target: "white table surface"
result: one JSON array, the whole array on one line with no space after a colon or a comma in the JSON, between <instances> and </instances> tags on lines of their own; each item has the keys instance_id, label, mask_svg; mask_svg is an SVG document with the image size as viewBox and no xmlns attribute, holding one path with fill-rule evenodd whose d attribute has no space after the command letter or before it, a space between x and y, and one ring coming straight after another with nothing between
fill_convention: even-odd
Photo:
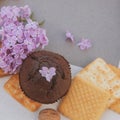
<instances>
[{"instance_id":1,"label":"white table surface","mask_svg":"<svg viewBox=\"0 0 120 120\"><path fill-rule=\"evenodd\" d=\"M46 108L50 108L57 109L57 108L59 104L59 102L57 102L53 104L46 105L42 105L38 111L34 112L30 112L25 108L21 105L7 93L6 92L3 87L5 82L7 81L9 77L5 77L0 79L0 120L38 120L38 115L41 110ZM106 110L103 114L100 120L120 120L120 115L110 110ZM71 65L71 69L72 75L73 76L79 71L80 71L81 68L76 66ZM61 115L61 120L69 120L69 119Z\"/></svg>"}]
</instances>

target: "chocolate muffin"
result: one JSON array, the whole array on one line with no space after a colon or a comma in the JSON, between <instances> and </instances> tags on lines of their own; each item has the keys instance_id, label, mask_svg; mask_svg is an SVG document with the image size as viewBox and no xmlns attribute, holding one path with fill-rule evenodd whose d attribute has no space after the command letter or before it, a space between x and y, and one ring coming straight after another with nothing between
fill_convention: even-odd
<instances>
[{"instance_id":1,"label":"chocolate muffin","mask_svg":"<svg viewBox=\"0 0 120 120\"><path fill-rule=\"evenodd\" d=\"M19 75L20 85L21 89L23 90L24 94L33 100L45 104L53 103L64 96L67 92L70 86L71 82L71 74L70 67L68 62L65 58L58 54L52 52L46 51L39 51L31 54L25 59L21 67Z\"/></svg>"}]
</instances>

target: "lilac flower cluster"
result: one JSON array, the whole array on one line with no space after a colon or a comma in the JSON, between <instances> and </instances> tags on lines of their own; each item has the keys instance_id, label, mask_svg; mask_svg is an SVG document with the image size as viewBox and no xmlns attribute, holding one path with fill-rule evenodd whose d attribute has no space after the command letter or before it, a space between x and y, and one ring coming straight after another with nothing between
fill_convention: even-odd
<instances>
[{"instance_id":1,"label":"lilac flower cluster","mask_svg":"<svg viewBox=\"0 0 120 120\"><path fill-rule=\"evenodd\" d=\"M3 69L5 73L14 74L18 72L22 63L22 61L26 58L28 54L34 51L39 47L42 49L47 45L48 45L48 39L46 35L46 31L44 29L40 28L38 23L34 21L30 18L31 14L31 9L27 5L23 7L10 6L4 7L1 8L0 15L0 37L2 45L2 46L0 49L0 68L2 68Z\"/></svg>"}]
</instances>

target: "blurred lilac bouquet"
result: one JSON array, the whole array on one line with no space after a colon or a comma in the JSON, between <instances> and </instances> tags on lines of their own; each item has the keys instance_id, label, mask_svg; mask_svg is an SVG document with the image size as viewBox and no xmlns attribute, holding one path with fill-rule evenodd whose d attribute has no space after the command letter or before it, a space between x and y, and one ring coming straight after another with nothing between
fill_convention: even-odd
<instances>
[{"instance_id":1,"label":"blurred lilac bouquet","mask_svg":"<svg viewBox=\"0 0 120 120\"><path fill-rule=\"evenodd\" d=\"M31 9L27 5L23 7L10 6L4 7L1 8L0 15L0 33L2 46L0 49L0 68L2 68L3 69L5 73L14 74L18 72L22 63L22 61L26 58L28 54L36 50L38 47L42 49L47 45L48 45L48 39L46 35L46 31L43 29L39 27L39 24L31 19Z\"/></svg>"}]
</instances>

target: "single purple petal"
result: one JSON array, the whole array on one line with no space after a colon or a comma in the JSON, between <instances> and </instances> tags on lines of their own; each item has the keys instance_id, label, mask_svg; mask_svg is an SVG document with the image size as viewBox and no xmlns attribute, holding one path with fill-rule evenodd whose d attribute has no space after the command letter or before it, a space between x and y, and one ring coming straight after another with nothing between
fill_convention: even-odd
<instances>
[{"instance_id":1,"label":"single purple petal","mask_svg":"<svg viewBox=\"0 0 120 120\"><path fill-rule=\"evenodd\" d=\"M48 72L48 68L46 67L42 67L42 70L39 70L39 71L43 77L47 77L46 76Z\"/></svg>"},{"instance_id":2,"label":"single purple petal","mask_svg":"<svg viewBox=\"0 0 120 120\"><path fill-rule=\"evenodd\" d=\"M41 73L41 76L44 77L45 77L47 73L45 72L47 71L39 70L39 73Z\"/></svg>"},{"instance_id":3,"label":"single purple petal","mask_svg":"<svg viewBox=\"0 0 120 120\"><path fill-rule=\"evenodd\" d=\"M17 65L21 65L22 64L22 60L19 58L20 59L16 59L16 63Z\"/></svg>"},{"instance_id":4,"label":"single purple petal","mask_svg":"<svg viewBox=\"0 0 120 120\"><path fill-rule=\"evenodd\" d=\"M23 54L21 54L20 58L24 60L27 56L24 52Z\"/></svg>"},{"instance_id":5,"label":"single purple petal","mask_svg":"<svg viewBox=\"0 0 120 120\"><path fill-rule=\"evenodd\" d=\"M48 72L49 69L46 67L42 67L42 70Z\"/></svg>"},{"instance_id":6,"label":"single purple petal","mask_svg":"<svg viewBox=\"0 0 120 120\"><path fill-rule=\"evenodd\" d=\"M22 18L26 19L30 17L31 13L31 10L28 5L25 6L20 8L20 14L21 18Z\"/></svg>"},{"instance_id":7,"label":"single purple petal","mask_svg":"<svg viewBox=\"0 0 120 120\"><path fill-rule=\"evenodd\" d=\"M52 76L56 75L56 68L52 67L50 69L49 67L49 72Z\"/></svg>"},{"instance_id":8,"label":"single purple petal","mask_svg":"<svg viewBox=\"0 0 120 120\"><path fill-rule=\"evenodd\" d=\"M67 31L66 34L66 39L68 39L72 41L73 42L74 42L74 38L71 32Z\"/></svg>"},{"instance_id":9,"label":"single purple petal","mask_svg":"<svg viewBox=\"0 0 120 120\"><path fill-rule=\"evenodd\" d=\"M46 80L49 82L50 82L53 76L51 74L47 74L46 76Z\"/></svg>"},{"instance_id":10,"label":"single purple petal","mask_svg":"<svg viewBox=\"0 0 120 120\"><path fill-rule=\"evenodd\" d=\"M20 17L20 8L15 6L13 6L12 9L12 11L15 17Z\"/></svg>"}]
</instances>

